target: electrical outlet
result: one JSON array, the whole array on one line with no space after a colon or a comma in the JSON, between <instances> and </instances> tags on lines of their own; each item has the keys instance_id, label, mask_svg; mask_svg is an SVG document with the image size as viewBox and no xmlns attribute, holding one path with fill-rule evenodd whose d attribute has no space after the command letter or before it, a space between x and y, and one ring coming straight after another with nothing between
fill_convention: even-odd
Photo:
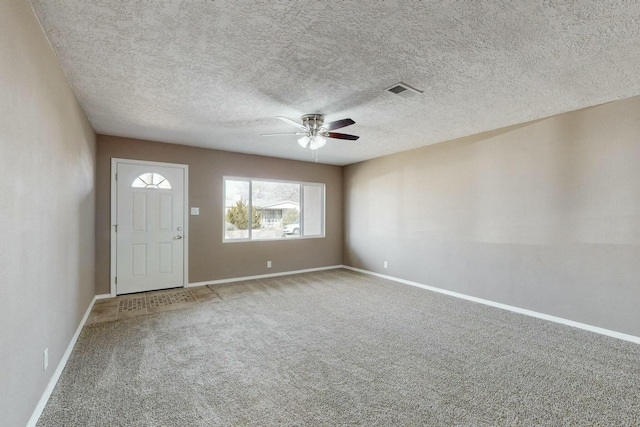
<instances>
[{"instance_id":1,"label":"electrical outlet","mask_svg":"<svg viewBox=\"0 0 640 427\"><path fill-rule=\"evenodd\" d=\"M388 267L388 262L386 261L385 260L383 266L386 270Z\"/></svg>"},{"instance_id":2,"label":"electrical outlet","mask_svg":"<svg viewBox=\"0 0 640 427\"><path fill-rule=\"evenodd\" d=\"M272 263L271 261L267 261L267 268L271 268L272 267Z\"/></svg>"},{"instance_id":3,"label":"electrical outlet","mask_svg":"<svg viewBox=\"0 0 640 427\"><path fill-rule=\"evenodd\" d=\"M45 348L44 352L43 353L43 370L46 371L48 367L48 348Z\"/></svg>"}]
</instances>

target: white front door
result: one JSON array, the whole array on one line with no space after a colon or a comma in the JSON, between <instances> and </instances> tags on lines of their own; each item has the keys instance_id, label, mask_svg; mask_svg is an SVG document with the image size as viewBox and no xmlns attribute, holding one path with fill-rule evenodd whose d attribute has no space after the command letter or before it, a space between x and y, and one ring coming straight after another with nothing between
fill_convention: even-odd
<instances>
[{"instance_id":1,"label":"white front door","mask_svg":"<svg viewBox=\"0 0 640 427\"><path fill-rule=\"evenodd\" d=\"M185 286L185 198L186 166L122 160L114 160L116 200L115 238L116 261L114 282L117 294L124 294Z\"/></svg>"}]
</instances>

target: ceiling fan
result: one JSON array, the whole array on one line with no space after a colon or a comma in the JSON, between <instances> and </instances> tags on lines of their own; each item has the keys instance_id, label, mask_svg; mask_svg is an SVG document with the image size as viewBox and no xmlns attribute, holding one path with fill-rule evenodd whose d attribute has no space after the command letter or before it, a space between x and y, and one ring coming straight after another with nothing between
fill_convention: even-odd
<instances>
[{"instance_id":1,"label":"ceiling fan","mask_svg":"<svg viewBox=\"0 0 640 427\"><path fill-rule=\"evenodd\" d=\"M324 115L320 114L306 114L301 117L301 123L282 116L276 116L277 118L298 128L301 132L281 133L263 134L263 136L286 135L302 135L298 140L299 145L303 148L309 147L312 150L316 150L322 147L326 144L326 138L342 139L347 140L358 140L359 136L334 132L331 131L355 124L353 120L349 118L335 121L324 124Z\"/></svg>"}]
</instances>

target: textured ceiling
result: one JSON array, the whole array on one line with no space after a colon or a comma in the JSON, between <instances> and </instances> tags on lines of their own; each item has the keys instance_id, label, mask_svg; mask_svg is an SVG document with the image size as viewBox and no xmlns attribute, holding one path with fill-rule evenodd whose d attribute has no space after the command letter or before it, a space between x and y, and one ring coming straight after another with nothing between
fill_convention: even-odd
<instances>
[{"instance_id":1,"label":"textured ceiling","mask_svg":"<svg viewBox=\"0 0 640 427\"><path fill-rule=\"evenodd\" d=\"M282 115L297 120L304 113L325 113L328 121L350 117L357 123L340 131L362 136L358 142L331 139L318 153L319 162L342 165L532 120L640 94L640 3L633 1L530 0L510 1L364 1L203 0L195 1L68 0L31 0L36 14L80 102L97 133L138 138L310 161L312 153L299 147L292 136L261 137L263 133L296 131L273 116ZM399 80L425 92L408 99L384 91Z\"/></svg>"}]
</instances>

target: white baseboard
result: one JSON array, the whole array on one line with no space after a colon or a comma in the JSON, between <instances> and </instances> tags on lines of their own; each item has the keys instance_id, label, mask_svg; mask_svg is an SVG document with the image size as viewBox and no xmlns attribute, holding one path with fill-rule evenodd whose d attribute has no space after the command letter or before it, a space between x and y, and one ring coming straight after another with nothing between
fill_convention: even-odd
<instances>
[{"instance_id":1,"label":"white baseboard","mask_svg":"<svg viewBox=\"0 0 640 427\"><path fill-rule=\"evenodd\" d=\"M110 294L100 294L95 296L95 300L98 300L112 298L112 295Z\"/></svg>"},{"instance_id":2,"label":"white baseboard","mask_svg":"<svg viewBox=\"0 0 640 427\"><path fill-rule=\"evenodd\" d=\"M250 280L274 277L319 271L337 269L344 267L341 265L335 265L333 266L329 266L299 270L267 274L250 276L239 277L215 280L209 281L189 283L186 287L194 287L208 285L227 283Z\"/></svg>"},{"instance_id":3,"label":"white baseboard","mask_svg":"<svg viewBox=\"0 0 640 427\"><path fill-rule=\"evenodd\" d=\"M370 271L348 266L342 266L343 268L354 271L386 279L413 286L451 296L494 307L526 315L592 332L635 343L640 345L640 337L606 329L599 327L578 322L526 309L475 297L411 281Z\"/></svg>"},{"instance_id":4,"label":"white baseboard","mask_svg":"<svg viewBox=\"0 0 640 427\"><path fill-rule=\"evenodd\" d=\"M71 340L48 384L33 413L27 424L27 427L35 427L53 391L66 365L76 343L82 329L97 299L109 298L111 296L107 294L94 296Z\"/></svg>"}]
</instances>

